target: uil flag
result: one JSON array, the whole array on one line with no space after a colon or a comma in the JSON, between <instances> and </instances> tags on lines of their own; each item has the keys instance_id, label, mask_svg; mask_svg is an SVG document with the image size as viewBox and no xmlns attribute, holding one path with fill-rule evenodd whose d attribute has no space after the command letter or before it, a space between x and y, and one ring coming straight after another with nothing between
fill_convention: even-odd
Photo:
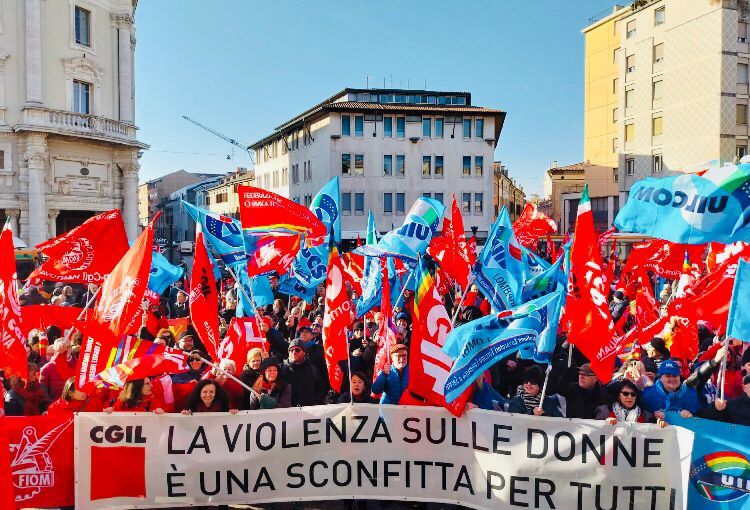
<instances>
[{"instance_id":1,"label":"uil flag","mask_svg":"<svg viewBox=\"0 0 750 510\"><path fill-rule=\"evenodd\" d=\"M525 247L529 249L535 249L538 239L557 232L557 225L552 219L537 209L536 205L527 202L521 215L513 224L513 229L519 242Z\"/></svg>"},{"instance_id":2,"label":"uil flag","mask_svg":"<svg viewBox=\"0 0 750 510\"><path fill-rule=\"evenodd\" d=\"M739 259L737 271L734 284L727 324L727 336L750 343L750 318L747 313L748 307L750 304L750 263L743 259Z\"/></svg>"},{"instance_id":3,"label":"uil flag","mask_svg":"<svg viewBox=\"0 0 750 510\"><path fill-rule=\"evenodd\" d=\"M347 294L347 290L344 284L344 272L341 260L337 249L333 248L330 255L326 280L325 308L322 331L324 354L331 388L340 393L344 375L341 364L346 363L348 359L347 333L346 328L351 323L353 308Z\"/></svg>"},{"instance_id":4,"label":"uil flag","mask_svg":"<svg viewBox=\"0 0 750 510\"><path fill-rule=\"evenodd\" d=\"M36 246L39 251L48 258L42 265L31 273L29 281L51 280L72 283L88 283L101 284L128 250L128 241L120 210L116 209L92 217L76 228Z\"/></svg>"},{"instance_id":5,"label":"uil flag","mask_svg":"<svg viewBox=\"0 0 750 510\"><path fill-rule=\"evenodd\" d=\"M189 303L190 313L193 325L204 345L208 354L212 358L216 358L219 343L218 324L218 298L215 277L213 271L213 265L205 243L201 225L196 224L195 257L190 280L189 297Z\"/></svg>"},{"instance_id":6,"label":"uil flag","mask_svg":"<svg viewBox=\"0 0 750 510\"><path fill-rule=\"evenodd\" d=\"M24 347L24 336L21 330L21 310L18 298L18 282L10 219L8 218L0 236L0 369L9 374L15 374L25 381L28 377L26 351Z\"/></svg>"},{"instance_id":7,"label":"uil flag","mask_svg":"<svg viewBox=\"0 0 750 510\"><path fill-rule=\"evenodd\" d=\"M102 324L106 324L116 337L136 332L138 325L135 320L140 316L142 311L141 306L146 290L150 271L153 248L154 225L159 215L157 215L143 231L111 272L101 288L101 295L94 314L94 320Z\"/></svg>"},{"instance_id":8,"label":"uil flag","mask_svg":"<svg viewBox=\"0 0 750 510\"><path fill-rule=\"evenodd\" d=\"M597 240L587 185L586 184L578 206L575 233L571 250L571 266L566 305L566 316L569 322L569 333L568 340L586 356L599 380L605 383L609 382L613 372L616 355L619 349L618 342L614 335L614 327L608 307L606 291L603 276L601 252Z\"/></svg>"}]
</instances>

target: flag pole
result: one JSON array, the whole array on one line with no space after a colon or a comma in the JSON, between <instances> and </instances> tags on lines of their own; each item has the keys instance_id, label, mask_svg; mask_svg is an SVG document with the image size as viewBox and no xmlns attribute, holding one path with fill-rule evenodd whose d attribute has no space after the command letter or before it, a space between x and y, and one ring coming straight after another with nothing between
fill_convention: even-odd
<instances>
[{"instance_id":1,"label":"flag pole","mask_svg":"<svg viewBox=\"0 0 750 510\"><path fill-rule=\"evenodd\" d=\"M85 316L88 309L91 304L95 299L101 290L103 285L99 285L97 290L87 301L83 310L79 314L76 321L79 321ZM75 328L72 324L71 327L67 329L64 336L64 340L69 340L70 336Z\"/></svg>"},{"instance_id":2,"label":"flag pole","mask_svg":"<svg viewBox=\"0 0 750 510\"><path fill-rule=\"evenodd\" d=\"M396 306L398 306L406 291L409 283L415 271L411 271L409 275L404 283L396 303ZM401 308L403 309L403 305Z\"/></svg>"},{"instance_id":3,"label":"flag pole","mask_svg":"<svg viewBox=\"0 0 750 510\"><path fill-rule=\"evenodd\" d=\"M540 407L542 406L547 390L548 382L552 367L552 363L549 363L546 368L545 377L541 393L540 403Z\"/></svg>"},{"instance_id":4,"label":"flag pole","mask_svg":"<svg viewBox=\"0 0 750 510\"><path fill-rule=\"evenodd\" d=\"M568 340L569 345L568 352L568 358L567 367L570 368L571 368L572 364L573 348L573 344L569 341Z\"/></svg>"},{"instance_id":5,"label":"flag pole","mask_svg":"<svg viewBox=\"0 0 750 510\"><path fill-rule=\"evenodd\" d=\"M474 279L474 275L475 274L471 273L467 282L467 287L464 292L462 292L458 305L454 311L453 316L451 322L451 326L453 327L464 300L468 292L469 287L473 284Z\"/></svg>"},{"instance_id":6,"label":"flag pole","mask_svg":"<svg viewBox=\"0 0 750 510\"><path fill-rule=\"evenodd\" d=\"M725 387L727 366L727 362L729 350L729 335L725 335L724 346L725 352L722 361L720 375L721 380L720 391L720 399L725 401Z\"/></svg>"},{"instance_id":7,"label":"flag pole","mask_svg":"<svg viewBox=\"0 0 750 510\"><path fill-rule=\"evenodd\" d=\"M253 388L249 386L233 375L229 373L223 369L216 363L212 362L201 356L195 355L196 358L210 366L226 376L228 378L232 380L258 397L260 396Z\"/></svg>"}]
</instances>

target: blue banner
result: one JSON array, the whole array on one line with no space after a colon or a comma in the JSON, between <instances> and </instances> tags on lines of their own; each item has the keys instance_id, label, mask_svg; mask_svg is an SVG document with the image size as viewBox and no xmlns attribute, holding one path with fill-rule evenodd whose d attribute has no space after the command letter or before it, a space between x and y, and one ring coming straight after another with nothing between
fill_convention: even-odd
<instances>
[{"instance_id":1,"label":"blue banner","mask_svg":"<svg viewBox=\"0 0 750 510\"><path fill-rule=\"evenodd\" d=\"M160 295L172 284L178 280L183 276L183 269L170 263L161 253L153 252L150 272L148 280L148 288Z\"/></svg>"},{"instance_id":2,"label":"blue banner","mask_svg":"<svg viewBox=\"0 0 750 510\"><path fill-rule=\"evenodd\" d=\"M237 317L254 316L256 309L273 303L274 299L273 291L267 275L260 275L249 278L246 267L241 267L236 270L239 282L243 289L237 288L238 298L236 313ZM251 297L254 301L254 305L249 302Z\"/></svg>"},{"instance_id":3,"label":"blue banner","mask_svg":"<svg viewBox=\"0 0 750 510\"><path fill-rule=\"evenodd\" d=\"M750 510L750 427L696 418L681 418L678 413L667 413L667 420L669 424L683 427L695 432L692 455L688 493L688 510Z\"/></svg>"},{"instance_id":4,"label":"blue banner","mask_svg":"<svg viewBox=\"0 0 750 510\"><path fill-rule=\"evenodd\" d=\"M381 301L382 289L382 273L380 259L376 256L364 256L364 262L363 275L361 283L362 293L356 302L356 311L357 317L361 317L375 306L379 305ZM368 213L368 223L366 241L366 245L375 245L377 242L377 230L371 209Z\"/></svg>"},{"instance_id":5,"label":"blue banner","mask_svg":"<svg viewBox=\"0 0 750 510\"><path fill-rule=\"evenodd\" d=\"M711 168L701 176L693 174L682 174L661 179L647 178L636 182L631 189L626 203L615 218L615 226L622 232L632 232L664 239L675 243L700 244L711 242L731 243L737 241L750 242L750 163Z\"/></svg>"},{"instance_id":6,"label":"blue banner","mask_svg":"<svg viewBox=\"0 0 750 510\"><path fill-rule=\"evenodd\" d=\"M495 311L500 311L515 307L521 303L521 295L524 284L528 277L528 268L524 258L524 253L515 236L507 210L504 206L493 227L473 269L476 284L488 300ZM533 257L536 267L542 268L539 258Z\"/></svg>"},{"instance_id":7,"label":"blue banner","mask_svg":"<svg viewBox=\"0 0 750 510\"><path fill-rule=\"evenodd\" d=\"M447 402L452 402L488 368L504 357L521 350L528 359L548 360L554 348L560 313L562 290L558 290L546 296L522 305L515 310L510 310L499 314L492 314L470 322L451 331L446 338L443 350L455 360L445 384L445 394Z\"/></svg>"},{"instance_id":8,"label":"blue banner","mask_svg":"<svg viewBox=\"0 0 750 510\"><path fill-rule=\"evenodd\" d=\"M203 228L203 232L208 244L226 265L233 267L245 264L247 260L241 225L239 221L195 206L183 200L183 205L196 223L200 223ZM248 236L247 242L249 246L254 246L255 240Z\"/></svg>"},{"instance_id":9,"label":"blue banner","mask_svg":"<svg viewBox=\"0 0 750 510\"><path fill-rule=\"evenodd\" d=\"M744 259L740 259L738 265L733 290L728 317L727 328L727 336L747 342L750 342L750 307L750 263Z\"/></svg>"}]
</instances>

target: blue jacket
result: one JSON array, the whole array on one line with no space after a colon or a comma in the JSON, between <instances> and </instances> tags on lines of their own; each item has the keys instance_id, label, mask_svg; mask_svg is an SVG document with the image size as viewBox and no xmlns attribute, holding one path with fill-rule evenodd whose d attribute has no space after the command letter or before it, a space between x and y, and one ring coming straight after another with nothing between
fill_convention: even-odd
<instances>
[{"instance_id":1,"label":"blue jacket","mask_svg":"<svg viewBox=\"0 0 750 510\"><path fill-rule=\"evenodd\" d=\"M675 411L686 410L694 414L701 408L699 397L695 388L690 387L683 383L676 392L667 393L662 384L661 380L657 380L655 384L645 388L642 393L642 400L645 408L650 412L663 411Z\"/></svg>"},{"instance_id":2,"label":"blue jacket","mask_svg":"<svg viewBox=\"0 0 750 510\"><path fill-rule=\"evenodd\" d=\"M473 403L482 409L489 410L506 410L506 406L509 401L499 393L490 385L485 382L482 386L482 388L476 388L473 397Z\"/></svg>"},{"instance_id":3,"label":"blue jacket","mask_svg":"<svg viewBox=\"0 0 750 510\"><path fill-rule=\"evenodd\" d=\"M373 394L381 394L380 404L398 404L402 394L408 385L409 366L407 365L400 374L393 366L387 375L384 371L381 371L372 386L371 390Z\"/></svg>"}]
</instances>

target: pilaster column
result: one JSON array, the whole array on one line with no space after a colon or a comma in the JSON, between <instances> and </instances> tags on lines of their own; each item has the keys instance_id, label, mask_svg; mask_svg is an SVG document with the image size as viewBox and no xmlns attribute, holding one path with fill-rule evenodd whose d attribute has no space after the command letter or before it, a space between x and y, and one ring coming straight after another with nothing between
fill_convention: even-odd
<instances>
[{"instance_id":1,"label":"pilaster column","mask_svg":"<svg viewBox=\"0 0 750 510\"><path fill-rule=\"evenodd\" d=\"M48 221L48 234L49 238L55 237L57 235L56 220L61 210L54 209L50 209L47 211Z\"/></svg>"},{"instance_id":2,"label":"pilaster column","mask_svg":"<svg viewBox=\"0 0 750 510\"><path fill-rule=\"evenodd\" d=\"M26 104L37 105L43 105L42 74L42 31L41 0L26 0L25 5L25 60L26 74L25 78L26 84Z\"/></svg>"},{"instance_id":3,"label":"pilaster column","mask_svg":"<svg viewBox=\"0 0 750 510\"><path fill-rule=\"evenodd\" d=\"M130 14L124 13L113 13L110 17L113 25L117 29L118 47L118 91L120 120L126 122L134 123L133 78L133 46L131 43L131 37L133 22L133 18Z\"/></svg>"},{"instance_id":4,"label":"pilaster column","mask_svg":"<svg viewBox=\"0 0 750 510\"><path fill-rule=\"evenodd\" d=\"M122 172L122 191L123 201L122 206L123 218L128 239L132 242L136 239L139 233L138 224L138 175L139 167L138 163L134 161L123 163L117 163Z\"/></svg>"},{"instance_id":5,"label":"pilaster column","mask_svg":"<svg viewBox=\"0 0 750 510\"><path fill-rule=\"evenodd\" d=\"M46 165L48 157L46 135L39 133L32 133L27 136L25 159L27 164L28 186L28 237L27 242L31 247L48 239L47 215L45 200L45 177L47 172Z\"/></svg>"}]
</instances>

